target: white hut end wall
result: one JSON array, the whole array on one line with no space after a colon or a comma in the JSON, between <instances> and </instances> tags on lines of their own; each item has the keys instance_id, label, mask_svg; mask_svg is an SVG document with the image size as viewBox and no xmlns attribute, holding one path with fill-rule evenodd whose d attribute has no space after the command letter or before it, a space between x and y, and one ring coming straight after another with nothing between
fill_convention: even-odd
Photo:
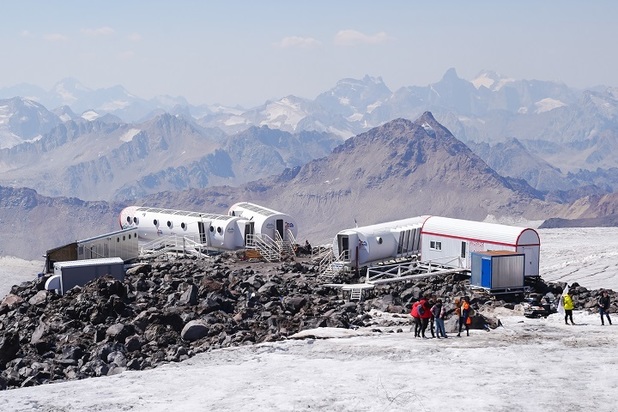
<instances>
[{"instance_id":1,"label":"white hut end wall","mask_svg":"<svg viewBox=\"0 0 618 412\"><path fill-rule=\"evenodd\" d=\"M471 265L471 252L479 252L500 250L521 253L525 256L525 277L539 276L540 240L538 233L534 229L521 227L441 217L437 216L432 216L425 221L422 231L421 260L450 267L460 267L470 271Z\"/></svg>"},{"instance_id":2,"label":"white hut end wall","mask_svg":"<svg viewBox=\"0 0 618 412\"><path fill-rule=\"evenodd\" d=\"M245 234L249 231L253 230L255 234L265 235L274 240L279 236L282 240L295 242L297 234L297 222L292 216L263 206L247 202L240 202L231 206L227 215L238 217L253 223L250 227L245 226Z\"/></svg>"}]
</instances>

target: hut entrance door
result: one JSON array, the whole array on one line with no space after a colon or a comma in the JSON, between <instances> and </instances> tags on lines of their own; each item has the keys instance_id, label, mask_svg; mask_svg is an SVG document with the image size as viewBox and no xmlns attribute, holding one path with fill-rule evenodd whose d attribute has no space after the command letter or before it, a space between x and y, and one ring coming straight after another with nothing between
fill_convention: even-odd
<instances>
[{"instance_id":1,"label":"hut entrance door","mask_svg":"<svg viewBox=\"0 0 618 412\"><path fill-rule=\"evenodd\" d=\"M204 222L200 221L196 223L198 223L198 227L200 243L205 244L206 242L206 235Z\"/></svg>"},{"instance_id":2,"label":"hut entrance door","mask_svg":"<svg viewBox=\"0 0 618 412\"><path fill-rule=\"evenodd\" d=\"M284 239L284 228L283 219L277 219L276 222L276 230L279 234L280 235L282 240Z\"/></svg>"},{"instance_id":3,"label":"hut entrance door","mask_svg":"<svg viewBox=\"0 0 618 412\"><path fill-rule=\"evenodd\" d=\"M339 247L340 257L342 257L344 261L349 261L350 259L349 243L349 239L347 235L340 235L338 239L339 241Z\"/></svg>"},{"instance_id":4,"label":"hut entrance door","mask_svg":"<svg viewBox=\"0 0 618 412\"><path fill-rule=\"evenodd\" d=\"M524 275L525 277L532 276L539 276L539 246L520 246L517 248L517 252L524 253L525 257L525 270Z\"/></svg>"},{"instance_id":5,"label":"hut entrance door","mask_svg":"<svg viewBox=\"0 0 618 412\"><path fill-rule=\"evenodd\" d=\"M245 246L247 246L248 239L251 238L254 233L254 222L252 221L245 223L245 235L244 233ZM252 241L251 239L250 244Z\"/></svg>"}]
</instances>

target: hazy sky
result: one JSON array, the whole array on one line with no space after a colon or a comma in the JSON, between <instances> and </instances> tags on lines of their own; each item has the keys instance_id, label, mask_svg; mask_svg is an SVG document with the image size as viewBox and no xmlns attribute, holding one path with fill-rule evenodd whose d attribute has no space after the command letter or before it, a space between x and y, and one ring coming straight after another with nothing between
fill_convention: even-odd
<instances>
[{"instance_id":1,"label":"hazy sky","mask_svg":"<svg viewBox=\"0 0 618 412\"><path fill-rule=\"evenodd\" d=\"M346 77L380 76L391 90L410 85L422 86L439 81L448 68L454 67L460 77L471 80L483 69L493 70L512 78L562 81L573 87L587 87L600 84L618 86L618 56L616 52L618 0L577 1L411 1L320 0L302 1L217 1L195 0L91 1L5 0L0 5L0 88L28 82L49 89L61 79L72 76L91 89L123 85L129 92L144 98L165 94L185 97L193 104L206 103L238 104L248 107L291 94L312 99Z\"/></svg>"}]
</instances>

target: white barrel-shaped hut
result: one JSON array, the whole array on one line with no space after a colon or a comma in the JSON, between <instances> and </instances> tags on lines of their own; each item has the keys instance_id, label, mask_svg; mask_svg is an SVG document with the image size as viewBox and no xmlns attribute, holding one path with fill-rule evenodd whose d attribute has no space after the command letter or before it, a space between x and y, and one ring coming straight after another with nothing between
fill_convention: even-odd
<instances>
[{"instance_id":1,"label":"white barrel-shaped hut","mask_svg":"<svg viewBox=\"0 0 618 412\"><path fill-rule=\"evenodd\" d=\"M471 269L471 252L479 252L500 250L521 253L525 255L525 277L539 276L540 240L538 233L531 228L458 219L436 216L430 216L424 224L422 231L421 259L425 262L432 262L447 266Z\"/></svg>"},{"instance_id":2,"label":"white barrel-shaped hut","mask_svg":"<svg viewBox=\"0 0 618 412\"><path fill-rule=\"evenodd\" d=\"M333 241L333 251L336 261L347 266L358 268L372 262L376 262L391 258L412 256L420 253L420 237L422 225L429 216L419 216L400 220L343 230L338 233Z\"/></svg>"},{"instance_id":3,"label":"white barrel-shaped hut","mask_svg":"<svg viewBox=\"0 0 618 412\"><path fill-rule=\"evenodd\" d=\"M228 212L229 216L239 217L247 221L252 222L252 227L253 233L267 236L276 241L276 232L284 240L292 241L296 239L297 233L297 224L295 219L291 216L287 214L255 204L247 202L240 202L231 206ZM293 236L291 240L288 232ZM247 228L246 233L250 232Z\"/></svg>"},{"instance_id":4,"label":"white barrel-shaped hut","mask_svg":"<svg viewBox=\"0 0 618 412\"><path fill-rule=\"evenodd\" d=\"M122 228L137 227L139 240L150 241L166 236L181 236L213 248L228 250L234 250L244 247L243 242L238 240L238 222L240 218L228 215L215 214L167 209L135 206L131 206L122 210L120 214L120 224Z\"/></svg>"}]
</instances>

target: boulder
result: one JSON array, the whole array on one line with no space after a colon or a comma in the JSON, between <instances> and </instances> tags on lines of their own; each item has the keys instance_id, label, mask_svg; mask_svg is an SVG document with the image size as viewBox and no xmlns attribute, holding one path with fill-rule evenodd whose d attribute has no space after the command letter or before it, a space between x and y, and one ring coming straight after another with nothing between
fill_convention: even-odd
<instances>
[{"instance_id":1,"label":"boulder","mask_svg":"<svg viewBox=\"0 0 618 412\"><path fill-rule=\"evenodd\" d=\"M181 332L181 338L186 341L193 342L198 340L208 335L209 327L204 321L200 320L193 320L186 324L183 328Z\"/></svg>"},{"instance_id":2,"label":"boulder","mask_svg":"<svg viewBox=\"0 0 618 412\"><path fill-rule=\"evenodd\" d=\"M135 329L132 324L117 323L108 327L105 333L107 337L108 337L112 340L123 343L127 337L135 333Z\"/></svg>"},{"instance_id":3,"label":"boulder","mask_svg":"<svg viewBox=\"0 0 618 412\"><path fill-rule=\"evenodd\" d=\"M40 290L32 297L28 300L28 304L36 306L45 304L47 298L48 292L47 290Z\"/></svg>"},{"instance_id":4,"label":"boulder","mask_svg":"<svg viewBox=\"0 0 618 412\"><path fill-rule=\"evenodd\" d=\"M20 306L24 299L17 295L11 293L6 296L0 303L0 315L6 313L15 309Z\"/></svg>"}]
</instances>

